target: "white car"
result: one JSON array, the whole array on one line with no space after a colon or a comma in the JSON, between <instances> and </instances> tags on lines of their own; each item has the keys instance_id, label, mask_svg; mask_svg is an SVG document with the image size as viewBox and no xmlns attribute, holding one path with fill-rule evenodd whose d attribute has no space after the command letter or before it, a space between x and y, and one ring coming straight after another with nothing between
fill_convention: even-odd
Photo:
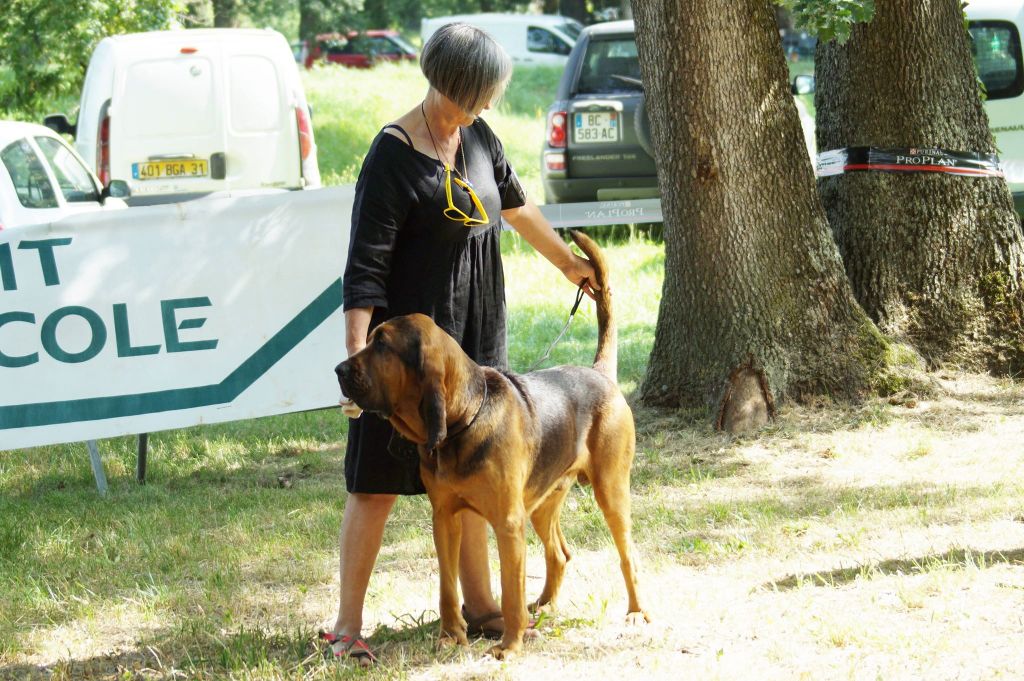
<instances>
[{"instance_id":1,"label":"white car","mask_svg":"<svg viewBox=\"0 0 1024 681\"><path fill-rule=\"evenodd\" d=\"M11 121L0 121L0 229L4 230L27 225L51 222L66 215L97 210L125 208L127 204L120 198L127 195L127 185L122 182L103 188L81 158L65 140L46 127L36 124Z\"/></svg>"}]
</instances>

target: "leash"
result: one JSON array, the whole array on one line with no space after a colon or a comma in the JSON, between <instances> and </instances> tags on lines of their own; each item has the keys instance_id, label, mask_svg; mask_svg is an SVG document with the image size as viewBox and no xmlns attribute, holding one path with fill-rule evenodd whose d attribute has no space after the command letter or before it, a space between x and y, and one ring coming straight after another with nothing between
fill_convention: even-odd
<instances>
[{"instance_id":1,"label":"leash","mask_svg":"<svg viewBox=\"0 0 1024 681\"><path fill-rule=\"evenodd\" d=\"M562 338L568 329L581 303L584 296L583 284L581 284L577 292L574 304L563 327L554 340L548 347L543 356L527 369L527 373L533 371L550 357L550 353Z\"/></svg>"}]
</instances>

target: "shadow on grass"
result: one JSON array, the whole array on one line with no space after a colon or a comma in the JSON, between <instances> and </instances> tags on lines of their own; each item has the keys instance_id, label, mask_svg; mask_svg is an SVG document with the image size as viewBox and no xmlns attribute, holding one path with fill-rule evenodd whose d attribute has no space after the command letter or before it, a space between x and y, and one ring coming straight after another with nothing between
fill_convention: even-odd
<instances>
[{"instance_id":1,"label":"shadow on grass","mask_svg":"<svg viewBox=\"0 0 1024 681\"><path fill-rule=\"evenodd\" d=\"M65 658L48 665L13 664L0 666L0 680L8 681L67 679L118 681L147 678L248 678L249 671L275 669L282 675L273 678L389 679L414 667L434 665L481 654L493 643L481 639L471 642L471 648L438 647L440 620L433 611L418 615L404 615L397 618L395 626L380 626L365 640L381 663L367 670L344 658L333 658L327 645L310 629L275 631L261 625L243 626L227 630L213 627L209 621L195 620L143 634L132 648L123 648L84 658Z\"/></svg>"},{"instance_id":2,"label":"shadow on grass","mask_svg":"<svg viewBox=\"0 0 1024 681\"><path fill-rule=\"evenodd\" d=\"M897 559L866 563L853 567L808 573L795 574L763 584L762 588L782 590L791 590L805 585L827 587L837 587L867 576L878 575L888 576L921 574L940 568L960 569L970 567L985 567L998 564L1024 565L1024 548L979 552L968 549L953 549L946 552L911 558Z\"/></svg>"}]
</instances>

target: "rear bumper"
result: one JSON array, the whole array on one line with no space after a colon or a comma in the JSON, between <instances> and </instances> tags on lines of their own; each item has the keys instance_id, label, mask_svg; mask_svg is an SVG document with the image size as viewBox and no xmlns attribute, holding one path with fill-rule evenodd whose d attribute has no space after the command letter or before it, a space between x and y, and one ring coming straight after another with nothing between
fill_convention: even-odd
<instances>
[{"instance_id":1,"label":"rear bumper","mask_svg":"<svg viewBox=\"0 0 1024 681\"><path fill-rule=\"evenodd\" d=\"M657 176L620 178L554 178L546 176L542 178L545 195L545 203L565 203L654 198L660 198Z\"/></svg>"}]
</instances>

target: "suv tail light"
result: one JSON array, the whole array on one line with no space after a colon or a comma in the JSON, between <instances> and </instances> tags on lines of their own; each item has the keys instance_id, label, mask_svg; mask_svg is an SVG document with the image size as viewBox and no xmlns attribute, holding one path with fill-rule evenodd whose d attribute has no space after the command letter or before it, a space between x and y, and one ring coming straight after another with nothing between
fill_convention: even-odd
<instances>
[{"instance_id":1,"label":"suv tail light","mask_svg":"<svg viewBox=\"0 0 1024 681\"><path fill-rule=\"evenodd\" d=\"M313 147L313 138L311 121L305 107L300 104L295 107L295 114L299 139L300 161L304 161L309 158L311 152Z\"/></svg>"},{"instance_id":2,"label":"suv tail light","mask_svg":"<svg viewBox=\"0 0 1024 681\"><path fill-rule=\"evenodd\" d=\"M97 134L96 143L96 170L98 179L100 180L101 186L105 187L111 182L110 161L110 118L108 114L109 100L102 108Z\"/></svg>"},{"instance_id":3,"label":"suv tail light","mask_svg":"<svg viewBox=\"0 0 1024 681\"><path fill-rule=\"evenodd\" d=\"M548 171L565 171L566 167L565 152L549 153L544 154L545 164Z\"/></svg>"},{"instance_id":4,"label":"suv tail light","mask_svg":"<svg viewBox=\"0 0 1024 681\"><path fill-rule=\"evenodd\" d=\"M566 147L567 133L567 113L564 111L557 111L550 114L548 125L547 139L550 147L557 148L562 148Z\"/></svg>"}]
</instances>

